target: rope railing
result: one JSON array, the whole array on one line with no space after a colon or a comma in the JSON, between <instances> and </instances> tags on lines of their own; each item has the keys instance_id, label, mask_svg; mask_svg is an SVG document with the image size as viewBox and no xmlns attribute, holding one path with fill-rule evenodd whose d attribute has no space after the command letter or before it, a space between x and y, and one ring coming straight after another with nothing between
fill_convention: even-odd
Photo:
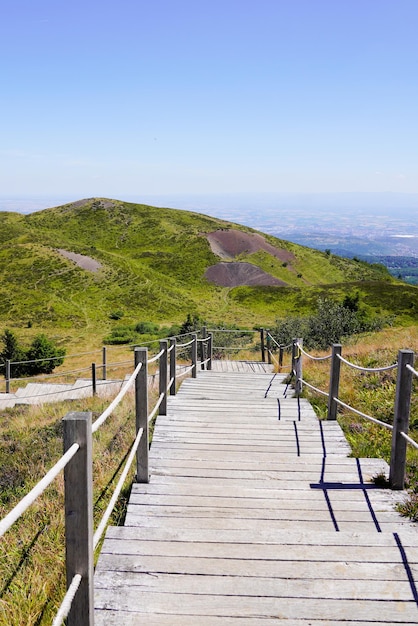
<instances>
[{"instance_id":1,"label":"rope railing","mask_svg":"<svg viewBox=\"0 0 418 626\"><path fill-rule=\"evenodd\" d=\"M418 371L413 368L413 367L408 364L407 363L406 368L416 377L418 377Z\"/></svg>"},{"instance_id":2,"label":"rope railing","mask_svg":"<svg viewBox=\"0 0 418 626\"><path fill-rule=\"evenodd\" d=\"M302 346L298 343L296 345L302 353L303 355L314 361L323 361L331 359L332 355L332 354L327 355L322 357L314 356L305 351Z\"/></svg>"},{"instance_id":3,"label":"rope railing","mask_svg":"<svg viewBox=\"0 0 418 626\"><path fill-rule=\"evenodd\" d=\"M92 433L96 432L100 427L107 419L111 415L122 399L133 385L142 366L142 363L137 365L134 371L109 406L98 418L92 425Z\"/></svg>"},{"instance_id":4,"label":"rope railing","mask_svg":"<svg viewBox=\"0 0 418 626\"><path fill-rule=\"evenodd\" d=\"M337 419L337 408L341 407L358 415L369 421L392 431L392 439L389 482L393 489L403 489L405 481L406 457L406 443L418 449L418 444L408 435L410 414L413 377L418 376L418 372L413 368L414 354L412 350L399 350L397 362L389 366L377 367L363 367L353 363L342 357L341 352L342 344L333 344L332 348L329 384L329 392L327 393L308 383L304 380L302 370L302 356L312 357L303 350L303 339L294 339L292 353L292 371L295 377L295 389L297 396L301 393L303 385L316 392L328 397L328 406L327 419L332 420ZM371 373L381 373L398 369L397 375L393 425L386 423L359 410L342 401L339 397L340 373L340 368L343 363L357 371Z\"/></svg>"},{"instance_id":5,"label":"rope railing","mask_svg":"<svg viewBox=\"0 0 418 626\"><path fill-rule=\"evenodd\" d=\"M182 349L187 347L193 344L194 343L194 339L193 339L188 342L181 344L177 344L177 349Z\"/></svg>"},{"instance_id":6,"label":"rope railing","mask_svg":"<svg viewBox=\"0 0 418 626\"><path fill-rule=\"evenodd\" d=\"M301 378L300 381L309 388L322 395L326 397L329 397L329 394L307 382L307 381Z\"/></svg>"},{"instance_id":7,"label":"rope railing","mask_svg":"<svg viewBox=\"0 0 418 626\"><path fill-rule=\"evenodd\" d=\"M398 367L398 363L393 364L393 365L374 368L365 367L357 365L347 360L340 355L338 355L338 359L350 367L357 370L365 372L380 372L389 371L397 368Z\"/></svg>"},{"instance_id":8,"label":"rope railing","mask_svg":"<svg viewBox=\"0 0 418 626\"><path fill-rule=\"evenodd\" d=\"M163 355L164 351L163 348L160 352L153 357L148 360L148 364L151 364L159 360L159 358Z\"/></svg>"},{"instance_id":9,"label":"rope railing","mask_svg":"<svg viewBox=\"0 0 418 626\"><path fill-rule=\"evenodd\" d=\"M72 447L63 455L47 473L31 490L27 495L22 498L19 502L0 522L0 537L2 537L10 528L25 512L46 489L65 467L74 456L80 448L79 444L74 443Z\"/></svg>"},{"instance_id":10,"label":"rope railing","mask_svg":"<svg viewBox=\"0 0 418 626\"><path fill-rule=\"evenodd\" d=\"M135 458L137 459L137 480L141 482L149 482L148 465L148 425L157 413L165 414L167 393L175 393L176 371L176 345L174 340L169 349L165 341L160 342L161 350L156 356L148 360L146 348L135 348L135 369L128 379L124 382L119 392L93 424L90 413L68 413L64 420L64 445L65 453L54 466L0 523L0 536L6 532L11 526L41 494L61 471L65 471L66 529L67 553L67 592L54 620L54 626L60 626L64 620L68 619L68 625L84 626L91 623L85 621L86 617L92 611L86 610L86 603L91 602L91 593L86 595L86 584L80 585L83 579L79 572L86 571L87 586L91 589L93 556L90 554L83 524L93 513L92 487L87 484L92 480L92 470L85 469L92 466L92 437L114 411L134 384L137 421L137 433L110 501L91 539L93 550L97 548L105 531L111 515ZM163 389L152 412L145 417L145 422L141 416L143 408L148 406L148 365L156 361L160 359L159 382ZM210 351L207 359L198 362L196 348L198 341L194 336L192 351L192 366L185 368L183 375L192 371L192 376L196 376L198 363L210 365L212 356ZM89 516L79 513L84 505L90 511ZM170 377L167 379L168 355L170 355ZM76 560L71 556L74 549L79 553ZM75 562L86 564L75 568ZM206 340L211 350L211 337ZM110 381L100 381L110 385Z\"/></svg>"},{"instance_id":11,"label":"rope railing","mask_svg":"<svg viewBox=\"0 0 418 626\"><path fill-rule=\"evenodd\" d=\"M377 419L356 409L340 400L341 399L333 397L333 400L339 405L364 418L372 422L380 425L391 431L393 430L393 426L387 423Z\"/></svg>"},{"instance_id":12,"label":"rope railing","mask_svg":"<svg viewBox=\"0 0 418 626\"><path fill-rule=\"evenodd\" d=\"M93 537L93 549L96 549L106 529L108 522L124 485L126 478L134 460L140 442L143 435L144 429L140 428L131 448L130 452L123 471L115 488L114 492L104 513L96 531Z\"/></svg>"},{"instance_id":13,"label":"rope railing","mask_svg":"<svg viewBox=\"0 0 418 626\"><path fill-rule=\"evenodd\" d=\"M72 603L79 588L83 577L79 574L74 575L74 576L61 605L53 621L52 626L61 626L65 619L67 618L71 608Z\"/></svg>"}]
</instances>

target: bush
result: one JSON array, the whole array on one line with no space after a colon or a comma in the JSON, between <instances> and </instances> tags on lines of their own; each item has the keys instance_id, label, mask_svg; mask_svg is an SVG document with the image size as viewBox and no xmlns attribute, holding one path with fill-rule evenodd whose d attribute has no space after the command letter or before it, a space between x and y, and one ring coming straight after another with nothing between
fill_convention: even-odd
<instances>
[{"instance_id":1,"label":"bush","mask_svg":"<svg viewBox=\"0 0 418 626\"><path fill-rule=\"evenodd\" d=\"M155 334L159 332L159 327L157 324L150 322L145 321L143 322L138 322L134 327L134 331L140 334Z\"/></svg>"},{"instance_id":2,"label":"bush","mask_svg":"<svg viewBox=\"0 0 418 626\"><path fill-rule=\"evenodd\" d=\"M277 322L277 326L271 330L271 334L280 345L288 345L294 338L301 337L304 341L304 345L308 348L327 349L331 344L340 342L342 338L363 332L382 329L384 321L378 318L370 319L359 309L357 296L347 296L342 304L328 299L319 299L317 313L308 317L291 317Z\"/></svg>"},{"instance_id":3,"label":"bush","mask_svg":"<svg viewBox=\"0 0 418 626\"><path fill-rule=\"evenodd\" d=\"M54 343L47 338L44 334L40 334L35 337L28 349L21 347L15 334L11 331L6 329L0 338L3 342L3 349L0 353L0 362L4 362L7 360L18 363L13 368L11 373L13 377L30 376L42 373L50 374L55 368L63 363L65 354L65 349L56 347Z\"/></svg>"}]
</instances>

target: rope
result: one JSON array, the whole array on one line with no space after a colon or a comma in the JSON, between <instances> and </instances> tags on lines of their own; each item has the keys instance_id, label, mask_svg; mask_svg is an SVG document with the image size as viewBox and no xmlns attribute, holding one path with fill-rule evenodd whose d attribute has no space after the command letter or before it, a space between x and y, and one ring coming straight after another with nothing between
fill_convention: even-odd
<instances>
[{"instance_id":1,"label":"rope","mask_svg":"<svg viewBox=\"0 0 418 626\"><path fill-rule=\"evenodd\" d=\"M31 380L32 381L35 379L41 379L43 380L47 378L51 378L64 377L70 374L73 374L85 371L91 371L91 365L90 367L82 368L74 370L71 370L59 373L51 374L45 374L44 376L40 375L28 377L10 378L9 381L11 382ZM102 365L99 366L102 367Z\"/></svg>"},{"instance_id":2,"label":"rope","mask_svg":"<svg viewBox=\"0 0 418 626\"><path fill-rule=\"evenodd\" d=\"M74 456L80 448L79 444L74 443L69 449L36 485L27 495L23 497L20 501L0 522L0 537L2 537L13 524L27 509L45 490L49 485L64 468Z\"/></svg>"},{"instance_id":3,"label":"rope","mask_svg":"<svg viewBox=\"0 0 418 626\"><path fill-rule=\"evenodd\" d=\"M302 354L311 359L315 361L324 361L329 359L332 358L332 354L327 355L323 357L316 357L306 352L303 348L298 342L297 344L296 344Z\"/></svg>"},{"instance_id":4,"label":"rope","mask_svg":"<svg viewBox=\"0 0 418 626\"><path fill-rule=\"evenodd\" d=\"M153 410L149 416L148 417L148 423L150 423L157 412L166 394L164 393L165 392L161 393L157 402Z\"/></svg>"},{"instance_id":5,"label":"rope","mask_svg":"<svg viewBox=\"0 0 418 626\"><path fill-rule=\"evenodd\" d=\"M193 366L188 367L190 368L186 368L184 372L177 374L177 377L180 377L185 375L193 370Z\"/></svg>"},{"instance_id":6,"label":"rope","mask_svg":"<svg viewBox=\"0 0 418 626\"><path fill-rule=\"evenodd\" d=\"M346 408L372 422L380 425L390 430L393 430L393 426L391 425L376 419L368 415L361 412L346 404L337 398L334 397L333 400L338 404Z\"/></svg>"},{"instance_id":7,"label":"rope","mask_svg":"<svg viewBox=\"0 0 418 626\"><path fill-rule=\"evenodd\" d=\"M407 364L406 367L408 370L412 372L414 376L418 377L418 371L414 369L411 365Z\"/></svg>"},{"instance_id":8,"label":"rope","mask_svg":"<svg viewBox=\"0 0 418 626\"><path fill-rule=\"evenodd\" d=\"M171 378L168 385L167 386L166 393L170 390L174 382L174 378Z\"/></svg>"},{"instance_id":9,"label":"rope","mask_svg":"<svg viewBox=\"0 0 418 626\"><path fill-rule=\"evenodd\" d=\"M292 345L293 344L286 345L288 346L283 346L277 342L271 334L268 334L267 337L273 341L276 345L278 347L283 349L284 350L289 349Z\"/></svg>"},{"instance_id":10,"label":"rope","mask_svg":"<svg viewBox=\"0 0 418 626\"><path fill-rule=\"evenodd\" d=\"M117 484L116 488L97 529L93 537L93 549L95 549L106 529L107 523L122 489L128 473L133 461L139 444L143 434L143 427L138 432L132 447L124 469Z\"/></svg>"},{"instance_id":11,"label":"rope","mask_svg":"<svg viewBox=\"0 0 418 626\"><path fill-rule=\"evenodd\" d=\"M416 442L412 439L408 435L401 431L400 430L400 435L409 443L416 449L418 449L418 443Z\"/></svg>"},{"instance_id":12,"label":"rope","mask_svg":"<svg viewBox=\"0 0 418 626\"><path fill-rule=\"evenodd\" d=\"M80 574L76 574L73 579L68 589L60 607L53 621L52 626L61 626L61 625L68 615L72 605L72 603L82 580L82 576Z\"/></svg>"},{"instance_id":13,"label":"rope","mask_svg":"<svg viewBox=\"0 0 418 626\"><path fill-rule=\"evenodd\" d=\"M177 344L177 348L183 348L187 347L193 343L194 343L194 339L192 339L192 340L186 343L182 344Z\"/></svg>"},{"instance_id":14,"label":"rope","mask_svg":"<svg viewBox=\"0 0 418 626\"><path fill-rule=\"evenodd\" d=\"M370 372L380 372L387 371L395 369L398 365L398 362L393 365L379 368L368 368L360 366L359 366L348 361L341 356L342 355L337 354L337 357L343 362L349 366L353 368L361 371Z\"/></svg>"},{"instance_id":15,"label":"rope","mask_svg":"<svg viewBox=\"0 0 418 626\"><path fill-rule=\"evenodd\" d=\"M139 363L124 386L123 385L120 391L110 405L92 425L92 433L96 432L105 421L122 399L133 384L142 366L142 363Z\"/></svg>"},{"instance_id":16,"label":"rope","mask_svg":"<svg viewBox=\"0 0 418 626\"><path fill-rule=\"evenodd\" d=\"M320 394L325 395L323 396L329 397L329 393L323 391L315 387L309 383L308 383L303 379L299 378L300 381L309 388L315 391Z\"/></svg>"},{"instance_id":17,"label":"rope","mask_svg":"<svg viewBox=\"0 0 418 626\"><path fill-rule=\"evenodd\" d=\"M175 346L175 344L173 344L168 348L167 352L170 353L171 353L171 350L172 352Z\"/></svg>"},{"instance_id":18,"label":"rope","mask_svg":"<svg viewBox=\"0 0 418 626\"><path fill-rule=\"evenodd\" d=\"M147 361L148 364L150 364L158 360L164 353L164 349L162 349L159 353L152 358Z\"/></svg>"}]
</instances>

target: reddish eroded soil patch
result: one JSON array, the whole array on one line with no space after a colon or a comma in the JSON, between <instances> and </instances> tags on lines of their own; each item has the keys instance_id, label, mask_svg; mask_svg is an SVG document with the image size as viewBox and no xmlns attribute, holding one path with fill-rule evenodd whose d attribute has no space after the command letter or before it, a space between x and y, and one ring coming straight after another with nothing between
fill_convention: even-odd
<instances>
[{"instance_id":1,"label":"reddish eroded soil patch","mask_svg":"<svg viewBox=\"0 0 418 626\"><path fill-rule=\"evenodd\" d=\"M284 249L279 249L268 243L263 236L257 233L248 233L233 229L227 230L220 230L205 234L209 242L213 253L225 259L231 259L235 258L241 254L251 254L263 250L284 262L290 263L295 260L294 254Z\"/></svg>"},{"instance_id":2,"label":"reddish eroded soil patch","mask_svg":"<svg viewBox=\"0 0 418 626\"><path fill-rule=\"evenodd\" d=\"M249 286L286 286L286 283L272 276L253 264L242 262L221 262L208 268L205 273L205 277L211 282L224 287Z\"/></svg>"},{"instance_id":3,"label":"reddish eroded soil patch","mask_svg":"<svg viewBox=\"0 0 418 626\"><path fill-rule=\"evenodd\" d=\"M83 255L67 251L63 249L56 249L60 254L66 258L71 260L77 264L80 267L85 270L92 272L96 272L103 266L97 261L96 261L90 257Z\"/></svg>"}]
</instances>

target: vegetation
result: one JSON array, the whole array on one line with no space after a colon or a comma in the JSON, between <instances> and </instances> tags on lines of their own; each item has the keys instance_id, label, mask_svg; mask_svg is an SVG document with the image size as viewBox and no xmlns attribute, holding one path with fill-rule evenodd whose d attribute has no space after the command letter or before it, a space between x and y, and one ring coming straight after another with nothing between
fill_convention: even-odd
<instances>
[{"instance_id":1,"label":"vegetation","mask_svg":"<svg viewBox=\"0 0 418 626\"><path fill-rule=\"evenodd\" d=\"M270 330L271 334L280 345L288 345L294 337L302 337L306 348L325 349L333 343L338 343L343 339L361 333L381 329L386 322L387 325L389 321L377 316L369 317L364 310L359 309L359 293L346 295L342 303L327 299L319 299L316 313L307 317L291 316L277 322L276 326Z\"/></svg>"},{"instance_id":2,"label":"vegetation","mask_svg":"<svg viewBox=\"0 0 418 626\"><path fill-rule=\"evenodd\" d=\"M381 265L341 258L267 236L269 243L294 255L294 261L284 261L263 251L240 255L240 260L255 264L288 285L284 287L251 287L221 288L204 280L205 269L219 261L203 234L222 228L250 229L198 214L102 199L91 199L28 215L0 212L0 324L4 346L0 360L40 360L44 367L61 364L65 345L69 351L97 349L104 339L118 355L126 343L144 344L171 335L192 333L204 323L215 332L215 344L225 347L216 355L236 353L245 342L254 350L254 327L270 327L281 344L296 336L303 336L307 349L342 340L345 356L363 365L376 366L394 362L399 347L417 347L418 288L395 280ZM62 482L58 479L10 532L0 548L0 568L2 575L0 623L12 625L49 623L64 592ZM0 424L0 517L5 515L62 453L61 420L69 406L61 403L39 407L20 406L2 412ZM133 434L134 414L130 395L95 438L95 518L99 518ZM344 371L341 388L343 399L363 411L390 421L393 411L394 380L392 374L360 375ZM356 456L381 455L387 460L390 446L387 434L378 427L342 411L340 419ZM410 450L408 461L408 478L412 494L404 511L418 519L418 457ZM58 252L58 248L86 255L101 263L101 269L95 273L79 267ZM304 377L315 386L324 388L328 366L306 361ZM73 402L71 410L91 410L96 417L104 408L103 401L98 398ZM418 405L415 391L411 431L418 430ZM324 401L309 393L320 415L324 414ZM219 328L243 328L239 333L216 333ZM116 511L113 523L117 523L124 503ZM369 332L391 322L392 328Z\"/></svg>"},{"instance_id":3,"label":"vegetation","mask_svg":"<svg viewBox=\"0 0 418 626\"><path fill-rule=\"evenodd\" d=\"M204 233L231 228L252 233L252 229L188 211L158 208L106 199L90 199L26 215L0 212L0 332L6 328L17 329L29 343L37 333L54 334L60 345L84 348L94 333L96 344L104 337L119 337L118 341L134 339L131 328L140 320L149 320L161 326L180 325L189 312L205 319L221 319L232 326L271 326L278 317L290 314L313 315L319 297L342 300L347 292L358 290L363 305L384 316L396 315L396 324L411 324L418 318L418 288L396 281L381 265L345 259L265 235L266 240L280 251L294 256L292 261L284 261L264 251L239 254L239 260L251 263L286 283L288 287L219 287L204 280L205 269L221 260L212 251ZM100 263L102 268L95 272L83 269L57 251L64 250L85 255ZM122 332L120 326L130 327Z\"/></svg>"},{"instance_id":4,"label":"vegetation","mask_svg":"<svg viewBox=\"0 0 418 626\"><path fill-rule=\"evenodd\" d=\"M396 379L396 371L391 370L382 372L360 372L346 366L341 366L340 397L344 402L366 414L388 423L393 423ZM363 367L374 368L384 367L396 363L399 349L408 347L418 353L418 326L412 326L407 328L392 328L373 333L367 333L356 339L350 339L343 346L343 356L348 360ZM339 406L338 419L352 448L352 455L359 458L370 457L384 458L389 464L391 448L391 432ZM400 512L418 522L418 452L408 445L407 456L407 482L409 494L403 503L398 507ZM306 381L318 388L327 390L329 378L329 361L313 361L304 357L303 364L303 376ZM418 442L418 383L415 379L411 405L410 434ZM303 393L310 400L319 416L325 418L327 411L327 399L311 391L306 386ZM314 356L324 356L322 351L311 351Z\"/></svg>"},{"instance_id":5,"label":"vegetation","mask_svg":"<svg viewBox=\"0 0 418 626\"><path fill-rule=\"evenodd\" d=\"M1 576L0 599L0 623L12 626L50 624L65 593L63 494L63 480L62 474L7 533L7 540L0 543L0 572ZM62 454L62 418L68 410L68 404L57 403L40 406L19 406L3 411L0 427L0 518L4 516L37 482ZM131 393L94 436L94 518L97 525L109 501L119 476L120 466L135 436L135 414ZM73 401L71 410L92 411L94 421L108 404L102 398ZM127 480L122 498L115 509L111 523L116 524L123 522L124 503L129 493L129 487L132 477L132 472Z\"/></svg>"},{"instance_id":6,"label":"vegetation","mask_svg":"<svg viewBox=\"0 0 418 626\"><path fill-rule=\"evenodd\" d=\"M43 334L39 334L35 336L30 346L26 349L21 346L15 333L6 328L0 339L3 343L3 349L0 353L0 363L5 363L7 359L13 362L11 374L13 378L24 376L32 376L43 373L50 374L54 369L63 363L66 350L58 347Z\"/></svg>"}]
</instances>

